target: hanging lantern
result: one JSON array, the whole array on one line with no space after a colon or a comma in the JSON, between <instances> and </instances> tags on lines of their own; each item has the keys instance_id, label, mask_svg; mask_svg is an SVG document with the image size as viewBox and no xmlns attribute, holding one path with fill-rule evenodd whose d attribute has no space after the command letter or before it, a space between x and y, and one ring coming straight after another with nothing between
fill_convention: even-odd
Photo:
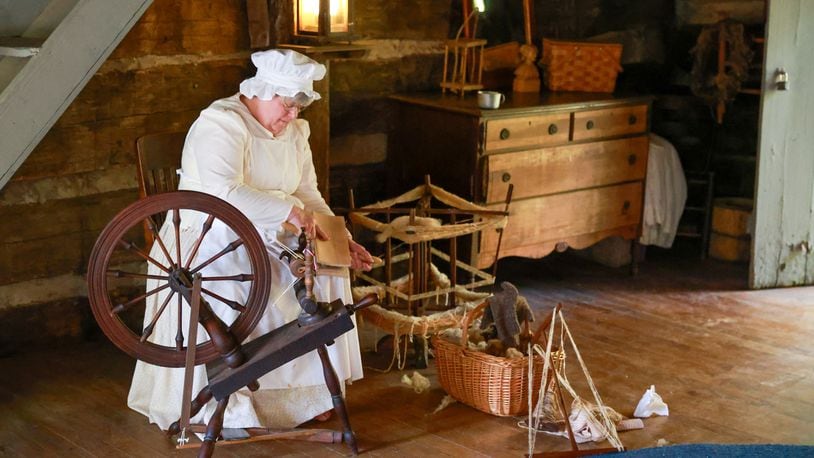
<instances>
[{"instance_id":1,"label":"hanging lantern","mask_svg":"<svg viewBox=\"0 0 814 458\"><path fill-rule=\"evenodd\" d=\"M351 31L351 6L352 0L294 0L295 11L294 18L295 34L301 36L307 36L325 39L336 39L349 38Z\"/></svg>"}]
</instances>

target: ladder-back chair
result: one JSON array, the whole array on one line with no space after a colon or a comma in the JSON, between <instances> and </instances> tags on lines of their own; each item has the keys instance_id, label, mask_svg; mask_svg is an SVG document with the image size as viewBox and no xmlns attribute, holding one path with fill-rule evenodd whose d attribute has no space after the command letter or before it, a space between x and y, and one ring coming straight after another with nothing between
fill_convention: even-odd
<instances>
[{"instance_id":1,"label":"ladder-back chair","mask_svg":"<svg viewBox=\"0 0 814 458\"><path fill-rule=\"evenodd\" d=\"M181 165L181 156L186 134L186 131L151 134L140 137L136 142L139 198L144 198L153 195L177 190L179 178L177 172ZM153 241L152 234L145 221L144 228L146 247L151 246ZM164 221L164 216L155 215L156 224L159 229Z\"/></svg>"}]
</instances>

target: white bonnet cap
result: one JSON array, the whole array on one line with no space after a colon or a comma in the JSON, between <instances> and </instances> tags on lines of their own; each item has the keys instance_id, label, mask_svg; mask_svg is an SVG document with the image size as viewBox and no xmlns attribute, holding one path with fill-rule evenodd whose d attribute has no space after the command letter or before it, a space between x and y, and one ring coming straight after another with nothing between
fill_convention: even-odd
<instances>
[{"instance_id":1,"label":"white bonnet cap","mask_svg":"<svg viewBox=\"0 0 814 458\"><path fill-rule=\"evenodd\" d=\"M319 94L313 90L313 81L322 79L326 73L326 67L310 58L293 50L285 49L273 49L253 53L250 58L257 69L256 75L243 81L240 85L240 93L248 98L257 97L262 100L270 100L276 95L293 97L300 91L315 101L321 98Z\"/></svg>"}]
</instances>

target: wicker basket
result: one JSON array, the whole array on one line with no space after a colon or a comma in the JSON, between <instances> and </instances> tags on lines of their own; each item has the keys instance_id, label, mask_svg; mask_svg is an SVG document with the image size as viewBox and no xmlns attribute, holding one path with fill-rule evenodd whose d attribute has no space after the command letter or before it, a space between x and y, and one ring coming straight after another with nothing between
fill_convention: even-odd
<instances>
[{"instance_id":1,"label":"wicker basket","mask_svg":"<svg viewBox=\"0 0 814 458\"><path fill-rule=\"evenodd\" d=\"M494 356L467 348L469 323L481 315L488 303L484 302L468 313L461 325L462 337L460 346L437 336L432 337L439 382L446 392L459 401L484 412L499 416L515 416L528 414L528 358L518 358L512 359ZM535 355L533 363L541 369L534 371L532 404L537 402L542 375L543 359Z\"/></svg>"},{"instance_id":2,"label":"wicker basket","mask_svg":"<svg viewBox=\"0 0 814 458\"><path fill-rule=\"evenodd\" d=\"M545 83L549 90L556 91L609 92L614 92L617 75L622 69L620 62L622 51L622 44L608 43L572 42L543 39L543 51L541 63L545 68L544 77Z\"/></svg>"}]
</instances>

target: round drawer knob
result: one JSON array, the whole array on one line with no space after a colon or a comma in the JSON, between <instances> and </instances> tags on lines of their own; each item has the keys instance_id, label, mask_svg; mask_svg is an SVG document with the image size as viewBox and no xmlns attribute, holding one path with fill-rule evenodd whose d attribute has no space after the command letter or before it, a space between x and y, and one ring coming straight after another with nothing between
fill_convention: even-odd
<instances>
[{"instance_id":1,"label":"round drawer knob","mask_svg":"<svg viewBox=\"0 0 814 458\"><path fill-rule=\"evenodd\" d=\"M637 158L636 154L630 154L628 157L628 161L629 165L633 165L636 163L637 159Z\"/></svg>"},{"instance_id":2,"label":"round drawer knob","mask_svg":"<svg viewBox=\"0 0 814 458\"><path fill-rule=\"evenodd\" d=\"M630 209L631 203L629 200L625 200L623 204L623 213L625 213Z\"/></svg>"},{"instance_id":3,"label":"round drawer knob","mask_svg":"<svg viewBox=\"0 0 814 458\"><path fill-rule=\"evenodd\" d=\"M629 125L633 125L636 124L637 120L637 116L635 115L630 115L628 119L628 121Z\"/></svg>"},{"instance_id":4,"label":"round drawer knob","mask_svg":"<svg viewBox=\"0 0 814 458\"><path fill-rule=\"evenodd\" d=\"M595 124L594 123L592 120L588 120L586 124L586 129L589 130L593 129Z\"/></svg>"},{"instance_id":5,"label":"round drawer knob","mask_svg":"<svg viewBox=\"0 0 814 458\"><path fill-rule=\"evenodd\" d=\"M558 128L556 124L550 124L548 128L548 133L551 135L553 135L557 133L558 132Z\"/></svg>"},{"instance_id":6,"label":"round drawer knob","mask_svg":"<svg viewBox=\"0 0 814 458\"><path fill-rule=\"evenodd\" d=\"M499 136L501 140L503 140L508 139L510 135L510 131L508 129L504 128L500 130Z\"/></svg>"},{"instance_id":7,"label":"round drawer knob","mask_svg":"<svg viewBox=\"0 0 814 458\"><path fill-rule=\"evenodd\" d=\"M501 178L503 182L507 182L511 180L511 174L507 172L505 173L503 173Z\"/></svg>"}]
</instances>

